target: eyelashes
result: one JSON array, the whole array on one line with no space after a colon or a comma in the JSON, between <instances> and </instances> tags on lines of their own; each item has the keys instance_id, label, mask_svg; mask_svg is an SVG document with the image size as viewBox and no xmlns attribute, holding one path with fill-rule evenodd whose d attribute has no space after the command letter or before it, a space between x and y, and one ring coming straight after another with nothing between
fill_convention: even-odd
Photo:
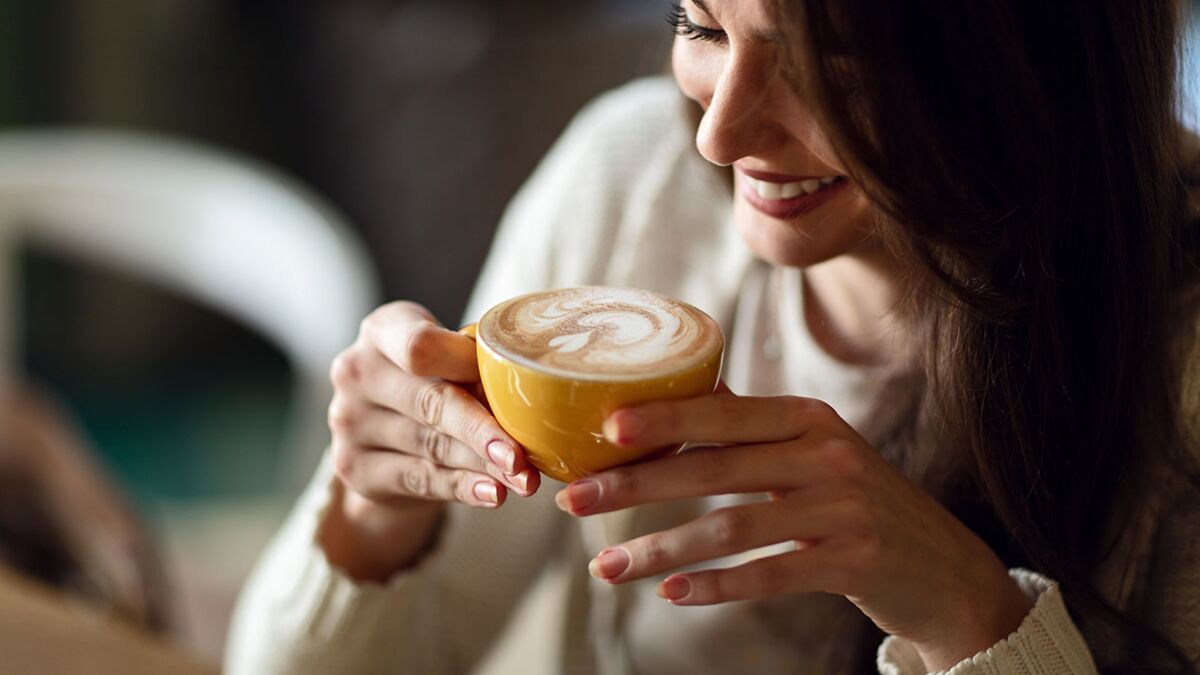
<instances>
[{"instance_id":1,"label":"eyelashes","mask_svg":"<svg viewBox=\"0 0 1200 675\"><path fill-rule=\"evenodd\" d=\"M697 25L690 20L686 11L680 2L673 2L669 8L666 19L673 32L677 35L690 40L713 42L718 44L726 42L727 37L724 31Z\"/></svg>"}]
</instances>

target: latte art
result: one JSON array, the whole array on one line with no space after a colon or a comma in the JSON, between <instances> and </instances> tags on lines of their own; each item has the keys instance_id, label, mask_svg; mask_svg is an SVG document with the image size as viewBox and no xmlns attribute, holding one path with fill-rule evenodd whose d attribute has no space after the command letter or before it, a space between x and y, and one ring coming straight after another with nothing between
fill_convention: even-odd
<instances>
[{"instance_id":1,"label":"latte art","mask_svg":"<svg viewBox=\"0 0 1200 675\"><path fill-rule=\"evenodd\" d=\"M668 373L695 365L722 348L723 338L719 326L707 315L688 304L648 291L600 287L581 287L520 296L496 306L485 315L478 326L479 338L502 355L538 369L567 374L573 377L611 378L644 377Z\"/></svg>"}]
</instances>

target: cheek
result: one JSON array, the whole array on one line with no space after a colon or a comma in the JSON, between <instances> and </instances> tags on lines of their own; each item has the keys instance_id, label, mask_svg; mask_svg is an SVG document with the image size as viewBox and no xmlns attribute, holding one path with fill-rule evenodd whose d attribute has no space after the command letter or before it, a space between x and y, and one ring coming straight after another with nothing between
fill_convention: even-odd
<instances>
[{"instance_id":1,"label":"cheek","mask_svg":"<svg viewBox=\"0 0 1200 675\"><path fill-rule=\"evenodd\" d=\"M821 126L812 111L797 100L789 100L788 113L783 117L789 136L797 140L804 148L806 153L810 154L824 166L832 169L838 174L847 174L845 165L840 159L828 137L823 131Z\"/></svg>"},{"instance_id":2,"label":"cheek","mask_svg":"<svg viewBox=\"0 0 1200 675\"><path fill-rule=\"evenodd\" d=\"M711 100L722 71L722 60L719 54L715 54L693 41L676 37L672 51L672 71L678 86L683 94L706 109Z\"/></svg>"}]
</instances>

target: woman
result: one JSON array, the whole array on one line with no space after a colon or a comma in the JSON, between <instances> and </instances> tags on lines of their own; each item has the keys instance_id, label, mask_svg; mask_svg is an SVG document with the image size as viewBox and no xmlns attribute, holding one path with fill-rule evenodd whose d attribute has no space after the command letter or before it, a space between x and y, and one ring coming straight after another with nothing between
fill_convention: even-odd
<instances>
[{"instance_id":1,"label":"woman","mask_svg":"<svg viewBox=\"0 0 1200 675\"><path fill-rule=\"evenodd\" d=\"M662 81L638 83L603 99L580 116L513 204L480 279L467 319L506 296L542 287L588 283L644 286L681 297L714 313L729 333L725 392L615 412L605 423L610 440L632 446L690 442L714 445L548 490L473 394L473 346L412 302L387 305L366 319L359 340L334 363L331 455L245 592L227 664L232 672L462 672L477 666L541 570L560 570L563 643L542 639L562 672L859 672L877 662L880 672L1091 672L1101 669L1194 672L1200 660L1199 494L1193 464L1200 395L1194 214L1187 202L1182 134L1173 118L1176 9L1169 2L988 0L895 3L860 0L687 0L673 10L675 83L703 112L694 139L700 156L733 174L712 171L688 148L686 116Z\"/></svg>"}]
</instances>

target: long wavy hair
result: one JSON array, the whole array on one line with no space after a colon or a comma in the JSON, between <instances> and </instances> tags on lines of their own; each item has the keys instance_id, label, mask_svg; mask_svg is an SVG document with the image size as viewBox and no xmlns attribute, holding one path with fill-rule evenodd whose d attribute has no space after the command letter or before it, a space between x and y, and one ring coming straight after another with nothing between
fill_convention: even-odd
<instances>
[{"instance_id":1,"label":"long wavy hair","mask_svg":"<svg viewBox=\"0 0 1200 675\"><path fill-rule=\"evenodd\" d=\"M1193 480L1196 474L1177 411L1180 373L1169 356L1176 301L1197 277L1197 238L1180 151L1182 132L1176 120L1176 59L1181 10L1176 2L1115 0L777 0L777 11L797 29L792 60L797 88L817 106L822 126L879 213L877 234L894 255L910 262L903 315L922 345L917 371L895 378L867 437L988 541L1007 564L1028 566L1058 580L1069 608L1084 622L1085 634L1108 636L1098 664L1112 671L1194 672L1183 652L1129 610L1115 608L1092 582L1121 525L1121 487L1147 466L1165 461ZM864 635L855 670L870 666L876 635Z\"/></svg>"}]
</instances>

